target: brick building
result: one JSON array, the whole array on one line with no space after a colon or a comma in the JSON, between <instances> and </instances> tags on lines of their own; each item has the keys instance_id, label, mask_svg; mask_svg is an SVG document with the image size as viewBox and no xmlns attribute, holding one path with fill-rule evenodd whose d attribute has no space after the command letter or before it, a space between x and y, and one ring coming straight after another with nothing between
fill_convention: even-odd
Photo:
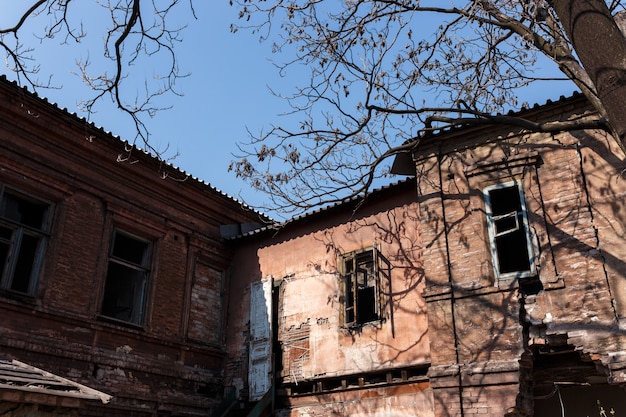
<instances>
[{"instance_id":1,"label":"brick building","mask_svg":"<svg viewBox=\"0 0 626 417\"><path fill-rule=\"evenodd\" d=\"M229 364L225 380L255 401L274 384L279 416L307 417L327 415L455 416L597 416L626 414L624 391L626 358L624 332L626 260L625 158L612 136L598 130L534 134L500 126L477 126L440 132L421 139L410 158L397 158L394 171L415 176L415 183L408 181L374 192L356 211L353 200L289 221L276 230L259 231L235 241L238 264L234 270L228 340ZM582 95L521 111L517 115L534 121L580 119L593 115ZM377 271L391 270L388 286L384 275Z\"/></svg>"},{"instance_id":2,"label":"brick building","mask_svg":"<svg viewBox=\"0 0 626 417\"><path fill-rule=\"evenodd\" d=\"M363 203L354 199L271 227L245 231L269 220L220 192L1 78L0 81L0 356L16 359L113 396L108 405L94 401L70 411L78 415L176 416L218 415L216 405L227 394L256 403L275 393L276 415L299 417L330 415L449 416L587 416L626 412L622 385L626 383L625 318L626 314L625 155L609 135L599 131L539 134L496 126L477 126L440 132L421 139L410 158L396 160L395 171L416 177L372 192ZM591 110L582 96L577 96L519 112L519 116L535 120L586 118Z\"/></svg>"},{"instance_id":3,"label":"brick building","mask_svg":"<svg viewBox=\"0 0 626 417\"><path fill-rule=\"evenodd\" d=\"M535 415L593 416L626 413L623 388L626 376L624 321L626 313L626 246L624 242L626 227L626 187L624 154L610 134L598 131L575 131L567 133L526 133L500 126L483 126L446 131L423 139L416 147L408 172L416 172L425 279L424 296L427 304L431 365L428 373L437 416L500 415L516 416ZM519 116L538 121L584 119L591 111L581 95L520 112Z\"/></svg>"},{"instance_id":4,"label":"brick building","mask_svg":"<svg viewBox=\"0 0 626 417\"><path fill-rule=\"evenodd\" d=\"M2 78L0 82L0 349L0 355L14 358L114 396L109 404L92 404L80 413L84 415L131 416L205 415L222 397L222 370L224 358L224 307L222 295L232 255L220 235L220 225L258 222L266 219L226 195L131 146Z\"/></svg>"},{"instance_id":5,"label":"brick building","mask_svg":"<svg viewBox=\"0 0 626 417\"><path fill-rule=\"evenodd\" d=\"M430 359L426 306L421 294L424 286L418 212L415 195L415 181L409 180L372 192L364 203L359 200L349 201L289 221L277 228L261 229L235 241L237 262L233 269L228 334L228 367L226 371L226 383L236 387L240 395L257 401L272 386L276 387L277 415L299 417L332 415L433 416L432 394L427 376Z\"/></svg>"}]
</instances>

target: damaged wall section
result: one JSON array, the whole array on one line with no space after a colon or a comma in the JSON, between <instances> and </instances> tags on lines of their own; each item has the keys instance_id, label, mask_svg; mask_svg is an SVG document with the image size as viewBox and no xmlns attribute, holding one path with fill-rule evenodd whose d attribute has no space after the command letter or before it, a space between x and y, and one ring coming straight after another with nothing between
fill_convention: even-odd
<instances>
[{"instance_id":1,"label":"damaged wall section","mask_svg":"<svg viewBox=\"0 0 626 417\"><path fill-rule=\"evenodd\" d=\"M372 194L356 212L351 204L330 209L286 224L280 229L245 237L238 241L235 256L239 260L232 270L228 355L230 363L240 363L241 346L245 344L248 300L251 285L263 277L274 276L275 342L276 367L273 372L282 415L326 415L331 410L350 410L350 415L369 413L386 413L391 402L399 402L408 415L431 416L433 407L426 372L430 358L428 328L422 291L421 246L414 182L409 180ZM242 372L235 370L230 377L235 387ZM369 308L351 309L360 302L372 304ZM240 398L247 393L243 388Z\"/></svg>"},{"instance_id":2,"label":"damaged wall section","mask_svg":"<svg viewBox=\"0 0 626 417\"><path fill-rule=\"evenodd\" d=\"M624 202L626 190L624 155L610 135L597 131L578 131L553 134L506 131L492 127L477 127L435 135L423 141L415 154L424 256L432 365L429 374L434 391L436 416L460 416L480 412L490 415L547 415L535 407L534 399L553 391L558 384L614 384L623 382L625 338L619 330L623 325L626 247L623 243L626 221ZM500 243L493 238L524 227L527 220L531 266L501 274L498 263L503 261L494 251ZM584 118L587 104L581 96L529 110L523 115L534 120ZM493 220L486 191L517 183L524 203ZM566 372L571 359L573 354L582 370L592 368L593 372ZM564 366L545 370L546 355Z\"/></svg>"}]
</instances>

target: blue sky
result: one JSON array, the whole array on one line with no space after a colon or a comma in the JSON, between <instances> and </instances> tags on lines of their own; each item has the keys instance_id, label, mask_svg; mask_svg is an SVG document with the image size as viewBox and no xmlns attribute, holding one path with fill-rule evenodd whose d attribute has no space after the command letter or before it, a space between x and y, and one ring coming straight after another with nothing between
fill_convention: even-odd
<instances>
[{"instance_id":1,"label":"blue sky","mask_svg":"<svg viewBox=\"0 0 626 417\"><path fill-rule=\"evenodd\" d=\"M257 37L248 32L230 33L230 24L237 20L236 10L228 5L228 1L202 1L193 3L199 20L194 20L184 2L179 8L181 23L188 25L183 34L184 41L178 45L178 56L181 72L192 74L177 83L177 88L184 96L167 96L172 109L160 112L155 118L148 120L152 144L160 150L170 145L164 156L178 155L171 163L190 174L207 182L231 196L240 197L253 205L263 201L264 196L254 192L226 169L237 150L236 143L248 139L247 129L256 132L271 122L276 122L279 113L285 110L285 104L271 95L267 87L284 83L269 60L271 53L271 43L260 44ZM58 40L47 41L44 48L35 51L35 56L41 65L39 76L44 80L48 74L53 74L52 83L61 89L38 89L37 93L62 107L79 114L77 104L88 92L74 73L75 55L92 57L100 53L102 45L94 43L78 46L57 47ZM128 118L109 105L108 99L90 119L94 124L122 138L132 140L135 129ZM15 0L0 0L0 9L6 11L17 6ZM15 79L12 74L4 70L8 78ZM94 33L99 39L102 34Z\"/></svg>"},{"instance_id":2,"label":"blue sky","mask_svg":"<svg viewBox=\"0 0 626 417\"><path fill-rule=\"evenodd\" d=\"M177 51L181 72L190 72L190 76L179 81L177 88L184 96L167 96L172 109L158 113L156 117L148 120L152 144L162 150L169 144L169 149L164 156L179 154L171 163L190 174L207 182L226 193L254 206L264 201L264 196L252 190L226 169L237 150L237 143L248 139L248 130L256 133L272 124L285 124L283 113L289 110L286 103L270 94L269 88L287 93L294 87L300 77L307 77L306 72L290 74L289 78L281 77L271 62L271 42L259 43L258 36L246 31L230 32L230 23L237 23L237 10L229 5L227 0L201 1L194 2L198 20L193 20L185 2L181 2L177 16L181 23L188 25ZM53 83L63 88L39 90L38 93L72 112L77 112L77 102L88 93L77 76L73 75L75 56L89 56L95 59L101 52L101 45L90 42L80 46L56 47L59 42L56 38L34 52L41 66L40 75L43 79L49 74L53 74ZM90 120L97 125L129 141L135 136L131 122L111 106L102 105ZM572 84L553 83L532 90L522 99L531 103L570 94L573 89ZM4 17L0 16L0 24L11 16L11 9L23 7L13 0L0 0L0 4ZM98 40L101 36L96 30L89 31ZM87 21L87 31L95 24ZM15 78L5 70L8 78ZM146 68L145 73L152 71Z\"/></svg>"}]
</instances>

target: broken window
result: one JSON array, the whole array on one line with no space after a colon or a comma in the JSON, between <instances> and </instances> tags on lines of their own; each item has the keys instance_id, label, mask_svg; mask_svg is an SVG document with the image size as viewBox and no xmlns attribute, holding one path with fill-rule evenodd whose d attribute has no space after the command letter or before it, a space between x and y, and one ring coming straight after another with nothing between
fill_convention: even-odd
<instances>
[{"instance_id":1,"label":"broken window","mask_svg":"<svg viewBox=\"0 0 626 417\"><path fill-rule=\"evenodd\" d=\"M115 230L110 251L101 313L104 316L135 324L142 324L146 299L147 280L149 272L150 254L150 243L120 231Z\"/></svg>"},{"instance_id":2,"label":"broken window","mask_svg":"<svg viewBox=\"0 0 626 417\"><path fill-rule=\"evenodd\" d=\"M383 286L389 282L390 272L390 264L375 247L364 251L354 252L341 256L340 261L340 267L342 271L342 278L343 324L348 327L358 326L383 319L383 304L382 300Z\"/></svg>"},{"instance_id":3,"label":"broken window","mask_svg":"<svg viewBox=\"0 0 626 417\"><path fill-rule=\"evenodd\" d=\"M49 225L50 204L46 203L5 188L0 195L0 288L6 291L29 295L34 294L42 258Z\"/></svg>"},{"instance_id":4,"label":"broken window","mask_svg":"<svg viewBox=\"0 0 626 417\"><path fill-rule=\"evenodd\" d=\"M518 277L527 277L534 274L534 265L533 254L526 210L522 188L515 180L507 183L493 185L484 189L488 229L495 272L497 277L501 278Z\"/></svg>"}]
</instances>

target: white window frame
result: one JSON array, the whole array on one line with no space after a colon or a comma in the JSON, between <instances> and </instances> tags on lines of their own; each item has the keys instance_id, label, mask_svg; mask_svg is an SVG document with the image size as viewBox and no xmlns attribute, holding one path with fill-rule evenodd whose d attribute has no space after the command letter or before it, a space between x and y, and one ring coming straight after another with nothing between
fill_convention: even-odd
<instances>
[{"instance_id":1,"label":"white window frame","mask_svg":"<svg viewBox=\"0 0 626 417\"><path fill-rule=\"evenodd\" d=\"M526 205L521 181L515 180L494 184L483 189L483 193L485 204L490 248L493 266L496 278L500 279L521 278L531 277L536 275L535 259L527 213ZM504 273L500 273L500 260L497 249L496 240L499 237L515 231L519 230L523 229L527 249L529 269ZM493 216L490 191L500 189L516 187L518 191L520 210L519 212L513 212L498 216ZM496 221L513 216L515 220L515 228L502 231L497 231Z\"/></svg>"}]
</instances>

